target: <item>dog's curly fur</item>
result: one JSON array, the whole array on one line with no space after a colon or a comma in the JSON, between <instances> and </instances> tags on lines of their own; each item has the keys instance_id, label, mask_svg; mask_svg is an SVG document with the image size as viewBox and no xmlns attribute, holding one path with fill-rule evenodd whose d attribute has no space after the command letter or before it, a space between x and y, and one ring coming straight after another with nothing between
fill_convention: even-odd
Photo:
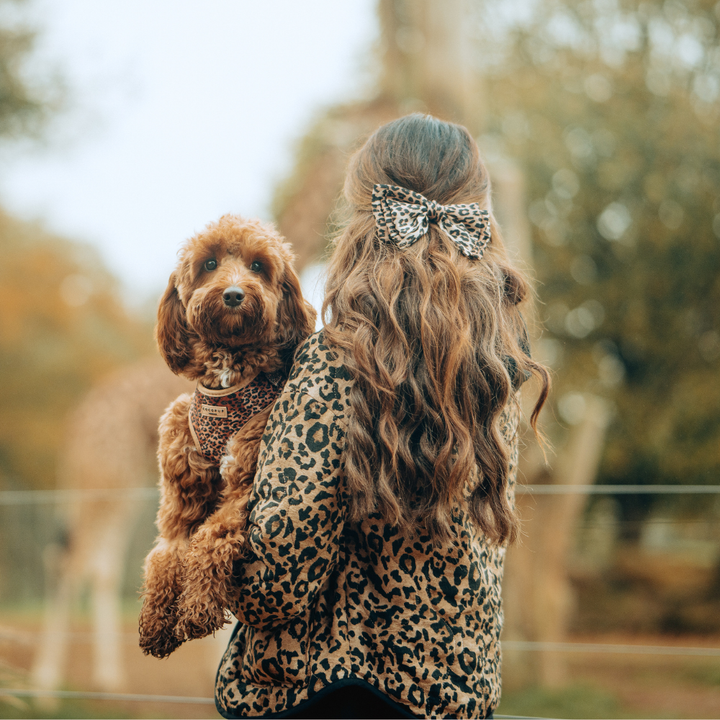
<instances>
[{"instance_id":1,"label":"dog's curly fur","mask_svg":"<svg viewBox=\"0 0 720 720\"><path fill-rule=\"evenodd\" d=\"M180 251L179 260L160 303L156 333L160 350L171 370L214 390L250 383L258 373L282 373L286 378L297 345L313 331L316 313L310 304L303 300L291 249L270 225L227 214L188 241ZM184 393L168 407L160 422L159 457L162 499L157 518L159 536L145 563L144 602L140 617L140 645L145 653L165 658L186 640L207 636L225 624L233 562L245 553L246 503L255 472L260 441L272 404L254 416L231 438L219 466L196 450L187 419L192 397ZM229 305L223 295L229 288L239 288L244 295L241 304Z\"/></svg>"}]
</instances>

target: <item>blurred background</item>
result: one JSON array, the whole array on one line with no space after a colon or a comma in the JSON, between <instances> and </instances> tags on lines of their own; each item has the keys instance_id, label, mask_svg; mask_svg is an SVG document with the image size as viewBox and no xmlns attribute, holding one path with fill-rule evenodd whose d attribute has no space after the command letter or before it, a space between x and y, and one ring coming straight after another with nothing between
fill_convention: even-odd
<instances>
[{"instance_id":1,"label":"blurred background","mask_svg":"<svg viewBox=\"0 0 720 720\"><path fill-rule=\"evenodd\" d=\"M227 636L189 643L164 662L142 656L135 637L141 565L155 535L155 429L160 411L184 386L161 365L152 338L155 308L182 241L226 211L272 219L295 247L307 294L321 303L323 263L348 155L380 124L411 111L428 112L466 125L479 142L493 181L494 208L514 258L535 280L533 353L552 368L555 386L542 423L554 449L546 464L530 437L524 450L518 500L525 536L507 555L504 695L498 714L567 717L720 717L720 2L709 0L333 0L193 1L0 0L0 717L217 717L211 701L214 671Z\"/></svg>"}]
</instances>

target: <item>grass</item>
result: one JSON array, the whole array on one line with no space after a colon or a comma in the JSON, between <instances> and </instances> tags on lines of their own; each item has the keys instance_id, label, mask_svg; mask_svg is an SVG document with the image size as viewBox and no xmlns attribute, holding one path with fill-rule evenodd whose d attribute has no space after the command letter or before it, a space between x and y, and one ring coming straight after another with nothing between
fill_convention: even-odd
<instances>
[{"instance_id":1,"label":"grass","mask_svg":"<svg viewBox=\"0 0 720 720\"><path fill-rule=\"evenodd\" d=\"M612 655L584 655L580 654L567 664L568 684L557 689L515 685L506 685L497 715L557 718L720 718L720 659L684 656ZM679 644L694 645L692 639Z\"/></svg>"},{"instance_id":2,"label":"grass","mask_svg":"<svg viewBox=\"0 0 720 720\"><path fill-rule=\"evenodd\" d=\"M129 715L126 710L120 708L113 704L74 700L62 700L54 707L45 709L32 700L23 698L5 698L0 698L0 719L11 718L24 720L26 718L53 719L76 718L80 720L95 718L115 718L148 717L146 713L137 716Z\"/></svg>"},{"instance_id":3,"label":"grass","mask_svg":"<svg viewBox=\"0 0 720 720\"><path fill-rule=\"evenodd\" d=\"M552 690L541 688L533 688L504 692L501 703L495 714L548 718L628 718L627 709L622 707L617 698L611 693L604 689L585 684L575 684L562 689Z\"/></svg>"},{"instance_id":4,"label":"grass","mask_svg":"<svg viewBox=\"0 0 720 720\"><path fill-rule=\"evenodd\" d=\"M11 718L18 720L33 719L39 720L73 718L80 720L95 718L115 719L120 718L132 719L151 718L209 718L218 717L214 707L202 705L174 705L161 703L103 700L63 699L54 700L50 705L39 699L7 697L0 696L0 720Z\"/></svg>"},{"instance_id":5,"label":"grass","mask_svg":"<svg viewBox=\"0 0 720 720\"><path fill-rule=\"evenodd\" d=\"M715 687L720 688L720 664L716 660L714 664L703 664L697 663L678 672L677 678L679 682L685 682L694 683L706 687Z\"/></svg>"}]
</instances>

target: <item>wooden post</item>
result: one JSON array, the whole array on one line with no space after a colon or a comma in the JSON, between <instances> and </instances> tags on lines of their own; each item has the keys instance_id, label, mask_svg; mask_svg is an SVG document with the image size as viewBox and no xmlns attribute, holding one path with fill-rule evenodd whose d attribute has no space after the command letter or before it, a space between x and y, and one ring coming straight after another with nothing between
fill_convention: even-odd
<instances>
[{"instance_id":1,"label":"wooden post","mask_svg":"<svg viewBox=\"0 0 720 720\"><path fill-rule=\"evenodd\" d=\"M503 590L506 622L503 639L540 642L562 642L567 640L568 623L573 609L572 591L568 578L567 570L578 521L586 505L587 496L583 494L519 496L517 500L518 513L522 521L522 540L508 551ZM529 484L591 485L595 478L610 412L607 401L595 396L584 395L585 413L580 423L569 429L564 446L558 449L558 455L552 467L547 466L529 427L525 426L520 465L520 481ZM533 274L532 243L526 208L523 171L514 161L504 158L495 160L488 165L494 185L495 214L501 225L511 258L526 272ZM556 687L565 683L567 672L566 655L544 651L505 652L505 677L511 685L541 685ZM523 398L524 417L530 417L530 394L526 391ZM535 308L531 306L525 311L533 335Z\"/></svg>"},{"instance_id":2,"label":"wooden post","mask_svg":"<svg viewBox=\"0 0 720 720\"><path fill-rule=\"evenodd\" d=\"M518 510L523 522L523 540L508 551L504 592L507 622L504 639L552 643L567 641L568 622L574 605L567 570L577 526L587 502L586 493L571 493L565 494L518 495ZM565 443L551 469L544 469L532 453L522 464L527 484L555 484L573 487L593 485L599 463L611 406L603 398L586 394L584 415L578 424L570 428ZM567 680L567 655L546 649L506 653L506 668L514 674L513 683L559 687Z\"/></svg>"}]
</instances>

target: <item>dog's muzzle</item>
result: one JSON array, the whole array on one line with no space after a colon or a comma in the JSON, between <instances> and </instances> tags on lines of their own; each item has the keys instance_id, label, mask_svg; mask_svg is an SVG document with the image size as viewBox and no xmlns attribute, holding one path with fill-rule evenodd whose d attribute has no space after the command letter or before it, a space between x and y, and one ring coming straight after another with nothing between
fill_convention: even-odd
<instances>
[{"instance_id":1,"label":"dog's muzzle","mask_svg":"<svg viewBox=\"0 0 720 720\"><path fill-rule=\"evenodd\" d=\"M223 293L223 301L226 306L231 307L237 307L242 303L245 297L245 292L240 288L236 286L233 286L226 289Z\"/></svg>"}]
</instances>

